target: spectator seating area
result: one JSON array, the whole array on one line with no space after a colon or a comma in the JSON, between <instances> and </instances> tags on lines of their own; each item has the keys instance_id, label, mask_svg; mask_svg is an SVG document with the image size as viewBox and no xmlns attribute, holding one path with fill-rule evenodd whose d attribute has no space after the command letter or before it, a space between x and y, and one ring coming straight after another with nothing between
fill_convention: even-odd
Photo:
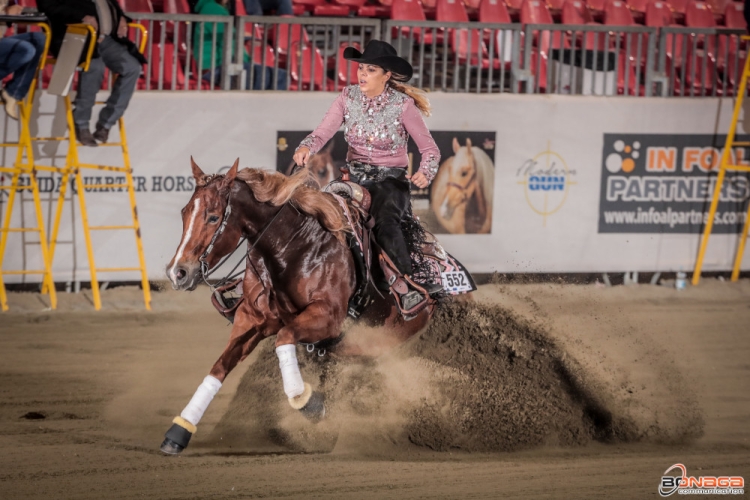
<instances>
[{"instance_id":1,"label":"spectator seating area","mask_svg":"<svg viewBox=\"0 0 750 500\"><path fill-rule=\"evenodd\" d=\"M723 28L746 30L742 1L723 0L541 0L293 0L295 12L303 19L330 18L368 18L418 22L431 20L448 23L542 24L559 25L558 31L535 33L530 54L525 58L521 48L519 57L527 63L536 81L535 92L547 92L547 65L554 50L587 49L617 51L618 76L617 93L642 94L648 34L632 35L626 46L623 35L605 37L605 33L571 33L577 27L611 26L611 32L617 32L616 27L685 28ZM247 23L244 32L245 49L256 64L285 69L289 73L289 90L336 90L356 80L356 65L343 60L344 41L335 46L314 38L314 27L300 24L265 25ZM691 87L713 90L717 81L724 81L723 90L736 84L747 52L737 37L666 35L666 71L675 88L688 95ZM200 77L192 49L189 44L191 28L194 34L198 23L146 19L138 21L147 26L151 40L146 56L150 61L139 83L140 89L214 89L216 84ZM448 48L450 65L474 67L474 79L479 72L510 72L509 33L495 30L426 28L393 28L393 35L413 41L416 52L432 45L433 53L427 56L437 59L434 48ZM189 0L118 0L125 11L136 14L167 13L191 16ZM230 9L238 16L246 15L242 0L230 0ZM20 5L35 7L35 0L18 0ZM360 42L370 38L360 32Z\"/></svg>"}]
</instances>

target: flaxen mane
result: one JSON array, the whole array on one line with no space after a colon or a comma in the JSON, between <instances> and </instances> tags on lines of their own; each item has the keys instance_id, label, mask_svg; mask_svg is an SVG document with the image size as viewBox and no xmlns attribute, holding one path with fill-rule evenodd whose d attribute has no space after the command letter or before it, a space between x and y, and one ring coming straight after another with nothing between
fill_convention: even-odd
<instances>
[{"instance_id":1,"label":"flaxen mane","mask_svg":"<svg viewBox=\"0 0 750 500\"><path fill-rule=\"evenodd\" d=\"M333 197L309 185L318 185L308 169L301 169L296 173L290 176L264 170L245 168L238 172L237 178L246 182L259 202L280 206L289 201L299 210L316 218L323 227L338 238L343 239L344 234L349 228L345 221L341 208Z\"/></svg>"}]
</instances>

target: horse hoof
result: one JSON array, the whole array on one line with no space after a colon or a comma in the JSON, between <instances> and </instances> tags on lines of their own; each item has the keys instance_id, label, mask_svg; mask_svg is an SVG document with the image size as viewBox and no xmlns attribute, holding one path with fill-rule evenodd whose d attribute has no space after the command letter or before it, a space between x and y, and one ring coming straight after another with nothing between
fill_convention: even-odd
<instances>
[{"instance_id":1,"label":"horse hoof","mask_svg":"<svg viewBox=\"0 0 750 500\"><path fill-rule=\"evenodd\" d=\"M319 423L325 416L326 411L324 394L319 392L314 391L306 405L300 409L300 412L313 423Z\"/></svg>"},{"instance_id":2,"label":"horse hoof","mask_svg":"<svg viewBox=\"0 0 750 500\"><path fill-rule=\"evenodd\" d=\"M188 422L180 417L176 417L173 424L165 434L165 438L160 447L161 451L167 454L174 455L181 453L188 445L193 433L196 429L194 425ZM185 428L190 426L190 429Z\"/></svg>"},{"instance_id":3,"label":"horse hoof","mask_svg":"<svg viewBox=\"0 0 750 500\"><path fill-rule=\"evenodd\" d=\"M170 455L177 455L181 453L184 449L184 447L175 442L168 438L165 438L163 442L160 447L160 450L164 453Z\"/></svg>"},{"instance_id":4,"label":"horse hoof","mask_svg":"<svg viewBox=\"0 0 750 500\"><path fill-rule=\"evenodd\" d=\"M325 415L325 399L323 394L317 391L314 391L308 383L304 383L304 392L298 396L289 399L290 405L295 409L300 411L303 415L314 423L320 422Z\"/></svg>"}]
</instances>

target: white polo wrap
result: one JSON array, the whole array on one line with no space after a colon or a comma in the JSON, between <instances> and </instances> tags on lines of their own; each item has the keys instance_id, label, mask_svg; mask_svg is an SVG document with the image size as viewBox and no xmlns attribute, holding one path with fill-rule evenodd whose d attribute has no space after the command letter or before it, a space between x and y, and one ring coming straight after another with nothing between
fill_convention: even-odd
<instances>
[{"instance_id":1,"label":"white polo wrap","mask_svg":"<svg viewBox=\"0 0 750 500\"><path fill-rule=\"evenodd\" d=\"M283 383L284 390L288 398L293 398L302 394L305 390L304 383L301 376L296 355L296 346L292 344L277 346L276 351L279 362Z\"/></svg>"},{"instance_id":2,"label":"white polo wrap","mask_svg":"<svg viewBox=\"0 0 750 500\"><path fill-rule=\"evenodd\" d=\"M197 426L207 408L214 397L220 389L222 384L219 380L209 374L203 381L188 404L182 412L180 416L192 424Z\"/></svg>"}]
</instances>

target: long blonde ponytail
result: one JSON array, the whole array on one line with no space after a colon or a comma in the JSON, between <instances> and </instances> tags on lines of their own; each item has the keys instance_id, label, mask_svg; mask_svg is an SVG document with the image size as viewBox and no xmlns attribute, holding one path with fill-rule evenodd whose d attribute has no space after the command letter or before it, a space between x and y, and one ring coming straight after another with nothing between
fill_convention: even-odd
<instances>
[{"instance_id":1,"label":"long blonde ponytail","mask_svg":"<svg viewBox=\"0 0 750 500\"><path fill-rule=\"evenodd\" d=\"M388 81L392 88L411 97L414 101L417 108L423 115L429 117L431 114L431 106L425 91L391 77ZM393 76L398 77L394 72Z\"/></svg>"}]
</instances>

